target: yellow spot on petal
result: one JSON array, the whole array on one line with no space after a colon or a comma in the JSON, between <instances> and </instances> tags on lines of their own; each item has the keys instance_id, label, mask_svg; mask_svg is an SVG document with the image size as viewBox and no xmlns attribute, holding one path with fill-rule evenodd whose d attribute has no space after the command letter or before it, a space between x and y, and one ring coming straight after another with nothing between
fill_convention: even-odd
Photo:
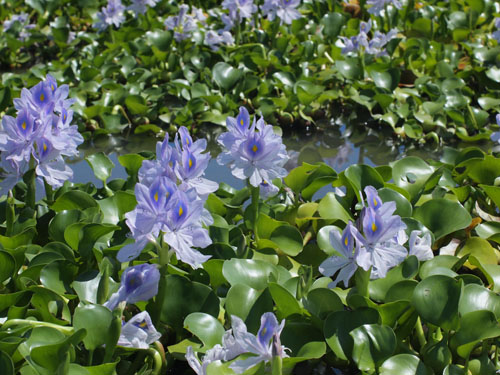
<instances>
[{"instance_id":1,"label":"yellow spot on petal","mask_svg":"<svg viewBox=\"0 0 500 375\"><path fill-rule=\"evenodd\" d=\"M179 208L178 216L181 217L183 214L183 209L181 205Z\"/></svg>"},{"instance_id":2,"label":"yellow spot on petal","mask_svg":"<svg viewBox=\"0 0 500 375\"><path fill-rule=\"evenodd\" d=\"M158 202L159 196L158 197L158 192L156 192L154 196L155 201Z\"/></svg>"},{"instance_id":3,"label":"yellow spot on petal","mask_svg":"<svg viewBox=\"0 0 500 375\"><path fill-rule=\"evenodd\" d=\"M167 190L166 195L167 200L170 194Z\"/></svg>"},{"instance_id":4,"label":"yellow spot on petal","mask_svg":"<svg viewBox=\"0 0 500 375\"><path fill-rule=\"evenodd\" d=\"M26 125L27 127L26 122L23 122L21 126L22 126L23 130L26 130Z\"/></svg>"},{"instance_id":5,"label":"yellow spot on petal","mask_svg":"<svg viewBox=\"0 0 500 375\"><path fill-rule=\"evenodd\" d=\"M377 227L375 223L376 222L373 222L371 228L373 232L376 232L378 228Z\"/></svg>"},{"instance_id":6,"label":"yellow spot on petal","mask_svg":"<svg viewBox=\"0 0 500 375\"><path fill-rule=\"evenodd\" d=\"M377 202L375 198L374 197L373 202L374 206L376 207L378 203Z\"/></svg>"},{"instance_id":7,"label":"yellow spot on petal","mask_svg":"<svg viewBox=\"0 0 500 375\"><path fill-rule=\"evenodd\" d=\"M55 89L54 85L52 83L51 88L51 90L54 91Z\"/></svg>"},{"instance_id":8,"label":"yellow spot on petal","mask_svg":"<svg viewBox=\"0 0 500 375\"><path fill-rule=\"evenodd\" d=\"M257 145L255 145L252 147L252 151L255 153L256 153L258 149Z\"/></svg>"},{"instance_id":9,"label":"yellow spot on petal","mask_svg":"<svg viewBox=\"0 0 500 375\"><path fill-rule=\"evenodd\" d=\"M47 150L47 146L45 142L43 145L43 151L46 152Z\"/></svg>"},{"instance_id":10,"label":"yellow spot on petal","mask_svg":"<svg viewBox=\"0 0 500 375\"><path fill-rule=\"evenodd\" d=\"M264 327L261 332L261 336L265 336L266 332L267 332L267 328L265 327Z\"/></svg>"},{"instance_id":11,"label":"yellow spot on petal","mask_svg":"<svg viewBox=\"0 0 500 375\"><path fill-rule=\"evenodd\" d=\"M186 145L188 145L189 147L190 141L189 143L189 139L186 139Z\"/></svg>"},{"instance_id":12,"label":"yellow spot on petal","mask_svg":"<svg viewBox=\"0 0 500 375\"><path fill-rule=\"evenodd\" d=\"M42 93L40 96L40 101L42 101L43 102L45 98L44 94Z\"/></svg>"},{"instance_id":13,"label":"yellow spot on petal","mask_svg":"<svg viewBox=\"0 0 500 375\"><path fill-rule=\"evenodd\" d=\"M348 244L348 238L346 237L344 242L346 247Z\"/></svg>"},{"instance_id":14,"label":"yellow spot on petal","mask_svg":"<svg viewBox=\"0 0 500 375\"><path fill-rule=\"evenodd\" d=\"M244 124L244 120L242 118L240 121L241 126L245 125Z\"/></svg>"},{"instance_id":15,"label":"yellow spot on petal","mask_svg":"<svg viewBox=\"0 0 500 375\"><path fill-rule=\"evenodd\" d=\"M190 169L192 167L193 163L191 158L190 157L188 164Z\"/></svg>"},{"instance_id":16,"label":"yellow spot on petal","mask_svg":"<svg viewBox=\"0 0 500 375\"><path fill-rule=\"evenodd\" d=\"M144 321L140 323L139 326L141 328L145 328L147 327L147 323L148 322Z\"/></svg>"}]
</instances>

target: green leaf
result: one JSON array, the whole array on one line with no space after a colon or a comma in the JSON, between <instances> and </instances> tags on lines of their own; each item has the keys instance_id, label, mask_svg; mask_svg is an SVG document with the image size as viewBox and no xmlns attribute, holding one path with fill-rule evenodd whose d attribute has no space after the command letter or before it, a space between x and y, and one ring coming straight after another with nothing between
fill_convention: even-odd
<instances>
[{"instance_id":1,"label":"green leaf","mask_svg":"<svg viewBox=\"0 0 500 375\"><path fill-rule=\"evenodd\" d=\"M328 13L321 19L321 23L324 27L322 31L325 36L331 39L335 38L339 35L341 28L345 22L344 16L340 13Z\"/></svg>"},{"instance_id":2,"label":"green leaf","mask_svg":"<svg viewBox=\"0 0 500 375\"><path fill-rule=\"evenodd\" d=\"M339 296L333 291L329 289L325 288L317 288L309 291L303 301L304 306L311 314L316 316L323 320L331 313L337 311L341 311L345 308Z\"/></svg>"},{"instance_id":3,"label":"green leaf","mask_svg":"<svg viewBox=\"0 0 500 375\"><path fill-rule=\"evenodd\" d=\"M94 350L102 345L106 343L107 338L113 317L112 312L107 308L103 306L95 304L89 304L75 308L73 319L73 326L77 329L86 329L87 334L83 340L83 342L87 350Z\"/></svg>"},{"instance_id":4,"label":"green leaf","mask_svg":"<svg viewBox=\"0 0 500 375\"><path fill-rule=\"evenodd\" d=\"M356 80L361 78L363 73L363 68L362 70L361 62L356 58L347 58L344 60L337 60L335 65L339 72L347 79L352 80Z\"/></svg>"},{"instance_id":5,"label":"green leaf","mask_svg":"<svg viewBox=\"0 0 500 375\"><path fill-rule=\"evenodd\" d=\"M137 202L134 194L122 191L117 191L112 197L106 198L97 202L102 211L104 215L102 223L113 224L118 224L118 222L124 219L124 215L128 212L133 210L137 204Z\"/></svg>"},{"instance_id":6,"label":"green leaf","mask_svg":"<svg viewBox=\"0 0 500 375\"><path fill-rule=\"evenodd\" d=\"M12 255L5 251L0 251L0 283L4 282L4 281L13 276L15 271L16 271L16 263L14 258Z\"/></svg>"},{"instance_id":7,"label":"green leaf","mask_svg":"<svg viewBox=\"0 0 500 375\"><path fill-rule=\"evenodd\" d=\"M138 171L142 165L142 163L145 158L142 156L138 154L128 154L124 155L120 155L118 158L119 163L126 169L128 175L132 177L134 181L137 180L137 175Z\"/></svg>"},{"instance_id":8,"label":"green leaf","mask_svg":"<svg viewBox=\"0 0 500 375\"><path fill-rule=\"evenodd\" d=\"M472 284L467 284L464 288L459 304L459 312L462 316L470 312L481 310L487 310L493 312L498 320L500 317L500 296L484 287L482 285Z\"/></svg>"},{"instance_id":9,"label":"green leaf","mask_svg":"<svg viewBox=\"0 0 500 375\"><path fill-rule=\"evenodd\" d=\"M268 280L271 273L276 279L278 276L278 272L275 266L265 261L259 260L241 259L233 258L233 259L225 261L223 267L223 274L227 281L232 285L243 284L258 290L262 290L266 288L268 284Z\"/></svg>"},{"instance_id":10,"label":"green leaf","mask_svg":"<svg viewBox=\"0 0 500 375\"><path fill-rule=\"evenodd\" d=\"M166 52L170 50L171 46L172 36L172 31L167 31L161 30L155 29L157 30L151 30L146 33L146 37L149 43L150 43L161 51Z\"/></svg>"},{"instance_id":11,"label":"green leaf","mask_svg":"<svg viewBox=\"0 0 500 375\"><path fill-rule=\"evenodd\" d=\"M398 215L402 217L412 217L412 205L403 195L396 191L389 188L383 188L378 190L379 197L381 198L383 202L388 202L392 201L396 202L396 210L393 215Z\"/></svg>"},{"instance_id":12,"label":"green leaf","mask_svg":"<svg viewBox=\"0 0 500 375\"><path fill-rule=\"evenodd\" d=\"M376 310L371 308L362 307L352 311L337 311L330 314L324 322L324 336L328 344L337 357L346 360L350 359L353 350L354 340L349 334L352 330L365 324L377 324L380 319L380 315Z\"/></svg>"},{"instance_id":13,"label":"green leaf","mask_svg":"<svg viewBox=\"0 0 500 375\"><path fill-rule=\"evenodd\" d=\"M82 191L76 190L66 192L59 197L58 197L54 203L51 207L54 211L59 212L59 211L76 209L83 210L87 208L93 207L97 207L97 202L88 194Z\"/></svg>"},{"instance_id":14,"label":"green leaf","mask_svg":"<svg viewBox=\"0 0 500 375\"><path fill-rule=\"evenodd\" d=\"M140 95L128 95L125 100L125 104L132 114L137 115L143 115L147 113L149 109L146 103L146 100Z\"/></svg>"},{"instance_id":15,"label":"green leaf","mask_svg":"<svg viewBox=\"0 0 500 375\"><path fill-rule=\"evenodd\" d=\"M219 86L225 90L229 90L233 88L243 75L242 71L234 68L228 64L224 62L219 62L214 65L212 72L213 77L215 81Z\"/></svg>"},{"instance_id":16,"label":"green leaf","mask_svg":"<svg viewBox=\"0 0 500 375\"><path fill-rule=\"evenodd\" d=\"M114 164L103 152L101 152L94 154L90 155L85 158L94 172L94 173L97 178L105 183L107 179L111 176L111 174Z\"/></svg>"},{"instance_id":17,"label":"green leaf","mask_svg":"<svg viewBox=\"0 0 500 375\"><path fill-rule=\"evenodd\" d=\"M64 236L66 241L71 247L79 252L82 257L88 257L92 254L92 250L96 242L105 235L121 228L116 225L92 223L88 224L84 223L76 223L69 226L65 231Z\"/></svg>"},{"instance_id":18,"label":"green leaf","mask_svg":"<svg viewBox=\"0 0 500 375\"><path fill-rule=\"evenodd\" d=\"M183 330L184 324L184 319L190 314L194 312L206 313L217 318L219 311L219 300L210 287L200 283L191 281L184 277L177 275L168 275L160 280L160 284L159 291L164 290L165 294L163 304L161 308L161 321L179 331Z\"/></svg>"},{"instance_id":19,"label":"green leaf","mask_svg":"<svg viewBox=\"0 0 500 375\"><path fill-rule=\"evenodd\" d=\"M469 254L473 256L479 260L483 264L492 264L497 265L497 260L496 251L490 244L487 240L477 237L468 238L464 245L460 250L457 255L458 257L462 257ZM466 263L470 268L470 263Z\"/></svg>"},{"instance_id":20,"label":"green leaf","mask_svg":"<svg viewBox=\"0 0 500 375\"><path fill-rule=\"evenodd\" d=\"M363 190L367 186L372 186L378 189L384 187L384 180L376 170L372 167L367 165L361 164L357 164L349 167L345 170L345 176L351 184L356 194L359 198L359 192Z\"/></svg>"},{"instance_id":21,"label":"green leaf","mask_svg":"<svg viewBox=\"0 0 500 375\"><path fill-rule=\"evenodd\" d=\"M216 345L222 343L222 337L225 332L224 328L220 322L214 317L208 314L195 312L188 315L184 321L184 328L198 337L203 343L205 348L209 349Z\"/></svg>"},{"instance_id":22,"label":"green leaf","mask_svg":"<svg viewBox=\"0 0 500 375\"><path fill-rule=\"evenodd\" d=\"M354 220L350 212L351 211L346 210L337 197L333 192L329 192L321 200L318 207L318 211L320 215L323 219L327 219L340 220L347 224L348 222Z\"/></svg>"},{"instance_id":23,"label":"green leaf","mask_svg":"<svg viewBox=\"0 0 500 375\"><path fill-rule=\"evenodd\" d=\"M281 225L274 230L271 235L270 240L274 242L278 246L281 251L287 255L292 256L296 256L302 251L303 247L303 239L301 234L298 229L289 225Z\"/></svg>"},{"instance_id":24,"label":"green leaf","mask_svg":"<svg viewBox=\"0 0 500 375\"><path fill-rule=\"evenodd\" d=\"M386 277L370 281L369 284L369 293L371 298L377 301L385 301L388 290L395 284L400 281L407 279L411 279L416 276L419 268L419 260L414 256L410 256L399 265L388 272Z\"/></svg>"},{"instance_id":25,"label":"green leaf","mask_svg":"<svg viewBox=\"0 0 500 375\"><path fill-rule=\"evenodd\" d=\"M463 282L444 275L433 275L421 281L416 287L413 293L412 304L423 320L439 326L447 331L458 328L459 322L458 305L463 286Z\"/></svg>"},{"instance_id":26,"label":"green leaf","mask_svg":"<svg viewBox=\"0 0 500 375\"><path fill-rule=\"evenodd\" d=\"M429 372L424 364L417 356L409 354L398 354L386 360L382 365L380 369L380 375L429 375L432 373Z\"/></svg>"},{"instance_id":27,"label":"green leaf","mask_svg":"<svg viewBox=\"0 0 500 375\"><path fill-rule=\"evenodd\" d=\"M365 324L360 327L356 328L349 333L354 340L354 344L352 352L352 357L360 370L370 373L374 373L381 364L394 353L396 346L396 337L392 329L388 326L373 324Z\"/></svg>"},{"instance_id":28,"label":"green leaf","mask_svg":"<svg viewBox=\"0 0 500 375\"><path fill-rule=\"evenodd\" d=\"M416 203L423 191L423 189L427 181L434 171L426 162L419 158L410 156L396 161L392 166L392 173L394 182L397 186L406 190L410 193L412 203Z\"/></svg>"},{"instance_id":29,"label":"green leaf","mask_svg":"<svg viewBox=\"0 0 500 375\"><path fill-rule=\"evenodd\" d=\"M476 345L483 340L500 336L500 325L497 321L494 314L490 311L481 310L479 311L475 311L465 314L460 320L460 328L456 334L452 336L450 343L451 346L456 348L458 354L463 358L467 358Z\"/></svg>"},{"instance_id":30,"label":"green leaf","mask_svg":"<svg viewBox=\"0 0 500 375\"><path fill-rule=\"evenodd\" d=\"M14 365L12 360L10 356L2 351L0 351L0 373L3 375L14 375Z\"/></svg>"},{"instance_id":31,"label":"green leaf","mask_svg":"<svg viewBox=\"0 0 500 375\"><path fill-rule=\"evenodd\" d=\"M468 227L473 219L465 208L459 203L442 198L437 198L426 202L415 209L413 217L418 220L424 225L432 231L436 239L437 240L449 234ZM449 219L453 217L453 221Z\"/></svg>"},{"instance_id":32,"label":"green leaf","mask_svg":"<svg viewBox=\"0 0 500 375\"><path fill-rule=\"evenodd\" d=\"M301 314L302 310L298 302L294 296L286 289L282 286L276 283L271 282L269 285L269 290L274 301L277 307L278 319L282 319L286 318L290 315L295 314Z\"/></svg>"}]
</instances>

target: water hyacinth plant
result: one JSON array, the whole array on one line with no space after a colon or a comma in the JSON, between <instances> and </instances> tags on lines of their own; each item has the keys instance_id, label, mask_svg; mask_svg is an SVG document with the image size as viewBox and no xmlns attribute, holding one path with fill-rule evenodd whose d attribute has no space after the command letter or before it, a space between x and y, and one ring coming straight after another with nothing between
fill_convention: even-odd
<instances>
[{"instance_id":1,"label":"water hyacinth plant","mask_svg":"<svg viewBox=\"0 0 500 375\"><path fill-rule=\"evenodd\" d=\"M117 375L208 374L356 374L481 375L499 372L500 304L498 149L500 118L499 7L492 1L451 0L447 2L254 0L175 2L151 0L45 1L3 1L0 13L0 121L0 375L93 374Z\"/></svg>"}]
</instances>

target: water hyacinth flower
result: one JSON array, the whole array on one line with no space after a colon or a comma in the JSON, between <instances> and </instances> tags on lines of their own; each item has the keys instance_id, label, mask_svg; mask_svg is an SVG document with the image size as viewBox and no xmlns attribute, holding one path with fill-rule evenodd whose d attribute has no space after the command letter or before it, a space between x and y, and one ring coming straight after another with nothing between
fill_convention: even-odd
<instances>
[{"instance_id":1,"label":"water hyacinth flower","mask_svg":"<svg viewBox=\"0 0 500 375\"><path fill-rule=\"evenodd\" d=\"M319 270L322 274L329 277L334 275L338 272L337 276L329 286L331 288L335 288L337 284L341 281L343 282L345 287L347 288L350 279L354 274L358 267L356 260L356 258L359 252L359 246L356 242L356 248L354 245L355 241L352 233L357 230L350 221L342 233L335 229L330 232L330 242L332 246L337 252L341 254L340 256L335 255L331 256L321 263Z\"/></svg>"},{"instance_id":2,"label":"water hyacinth flower","mask_svg":"<svg viewBox=\"0 0 500 375\"><path fill-rule=\"evenodd\" d=\"M122 273L120 286L117 292L112 294L109 300L103 305L111 310L114 310L120 302L125 301L128 303L134 303L140 301L147 301L156 295L158 291L158 285L160 277L160 273L156 265L145 264L129 267Z\"/></svg>"},{"instance_id":3,"label":"water hyacinth flower","mask_svg":"<svg viewBox=\"0 0 500 375\"><path fill-rule=\"evenodd\" d=\"M3 32L7 32L9 30L13 29L13 28L17 22L21 25L21 30L19 31L18 38L21 42L25 40L30 36L29 30L35 29L36 25L34 24L28 24L29 17L27 13L23 13L16 15L12 15L10 19L3 22Z\"/></svg>"},{"instance_id":4,"label":"water hyacinth flower","mask_svg":"<svg viewBox=\"0 0 500 375\"><path fill-rule=\"evenodd\" d=\"M137 14L145 14L149 6L150 7L155 7L159 0L132 0L132 4L126 8L128 9L126 10L130 10Z\"/></svg>"},{"instance_id":5,"label":"water hyacinth flower","mask_svg":"<svg viewBox=\"0 0 500 375\"><path fill-rule=\"evenodd\" d=\"M135 241L134 243L128 244L121 248L117 255L117 259L121 262L129 261L138 257L148 242L156 242L161 230L165 228L165 220L167 216L168 205L174 193L177 189L175 184L166 177L159 177L149 187L141 183L137 183L135 187L135 193L138 204L134 210L125 214L127 224Z\"/></svg>"},{"instance_id":6,"label":"water hyacinth flower","mask_svg":"<svg viewBox=\"0 0 500 375\"><path fill-rule=\"evenodd\" d=\"M347 55L354 54L361 51L364 51L364 53L377 56L377 57L382 56L387 54L384 48L386 44L397 36L398 30L394 29L390 30L387 34L382 33L379 31L375 31L371 40L368 35L372 27L372 21L370 20L367 22L361 22L358 35L348 38L340 35L339 38L342 42L342 54Z\"/></svg>"},{"instance_id":7,"label":"water hyacinth flower","mask_svg":"<svg viewBox=\"0 0 500 375\"><path fill-rule=\"evenodd\" d=\"M136 315L122 326L121 333L117 345L125 347L140 349L148 349L150 345L161 338L161 334L155 328L147 311L145 311Z\"/></svg>"},{"instance_id":8,"label":"water hyacinth flower","mask_svg":"<svg viewBox=\"0 0 500 375\"><path fill-rule=\"evenodd\" d=\"M217 51L221 45L234 45L234 39L231 33L227 31L222 30L218 32L212 31L214 30L209 30L205 35L204 43L209 46L212 50Z\"/></svg>"},{"instance_id":9,"label":"water hyacinth flower","mask_svg":"<svg viewBox=\"0 0 500 375\"><path fill-rule=\"evenodd\" d=\"M180 183L179 188L184 191L194 188L199 197L204 201L208 195L218 189L218 183L202 177L210 161L210 154L205 152L207 144L206 139L199 139L194 143L186 127L182 126L179 130L175 138L176 156L176 161L174 171Z\"/></svg>"},{"instance_id":10,"label":"water hyacinth flower","mask_svg":"<svg viewBox=\"0 0 500 375\"><path fill-rule=\"evenodd\" d=\"M426 233L423 237L419 237L423 234L419 231L415 230L410 234L409 245L409 255L414 255L421 261L431 260L434 256L431 246L431 237L429 233Z\"/></svg>"},{"instance_id":11,"label":"water hyacinth flower","mask_svg":"<svg viewBox=\"0 0 500 375\"><path fill-rule=\"evenodd\" d=\"M24 165L29 164L30 160L34 160L36 174L53 187L59 187L72 176L72 171L63 161L62 156L76 156L78 152L77 147L83 142L83 138L79 132L76 125L71 125L73 113L70 107L74 101L68 98L69 89L67 85L58 86L56 80L48 74L46 79L30 89L23 88L20 98L14 99L14 105L18 112L16 118L7 115L3 117L0 132L0 150L2 154L4 171L9 170L8 175L12 177L16 174L16 170L24 169ZM8 165L7 160L11 160L15 165Z\"/></svg>"},{"instance_id":12,"label":"water hyacinth flower","mask_svg":"<svg viewBox=\"0 0 500 375\"><path fill-rule=\"evenodd\" d=\"M222 3L222 8L228 10L230 19L235 22L240 23L244 18L250 19L254 13L256 13L258 9L253 0L224 0Z\"/></svg>"},{"instance_id":13,"label":"water hyacinth flower","mask_svg":"<svg viewBox=\"0 0 500 375\"><path fill-rule=\"evenodd\" d=\"M176 181L176 175L174 171L176 160L173 149L169 144L169 138L167 133L163 142L157 142L156 147L156 160L144 160L142 165L138 172L139 181L146 185L150 185L159 178L166 177L172 181Z\"/></svg>"},{"instance_id":14,"label":"water hyacinth flower","mask_svg":"<svg viewBox=\"0 0 500 375\"><path fill-rule=\"evenodd\" d=\"M173 195L167 211L166 224L163 230L163 239L175 252L178 259L190 265L194 268L198 268L212 256L202 254L198 251L192 248L197 247L203 248L213 243L208 234L208 230L202 227L201 217L203 212L203 201L197 198L195 190L192 189L186 192L178 190Z\"/></svg>"},{"instance_id":15,"label":"water hyacinth flower","mask_svg":"<svg viewBox=\"0 0 500 375\"><path fill-rule=\"evenodd\" d=\"M191 15L187 14L189 9L188 5L183 4L179 6L179 14L176 16L171 16L166 19L164 23L167 30L174 30L174 37L177 42L179 42L190 37L193 31L197 29L196 21Z\"/></svg>"},{"instance_id":16,"label":"water hyacinth flower","mask_svg":"<svg viewBox=\"0 0 500 375\"><path fill-rule=\"evenodd\" d=\"M397 8L397 9L401 9L402 5L400 1L398 0L366 0L366 4L372 6L368 9L368 13L373 14L379 16L381 16L385 9L386 5L391 5Z\"/></svg>"},{"instance_id":17,"label":"water hyacinth flower","mask_svg":"<svg viewBox=\"0 0 500 375\"><path fill-rule=\"evenodd\" d=\"M218 139L219 144L223 146L225 150L218 156L217 162L222 165L227 164L231 169L232 174L239 179L248 179L252 186L257 187L264 181L270 182L275 178L286 177L287 171L282 167L288 159L286 148L283 144L280 136L274 134L272 126L266 124L262 118L257 121L254 121L250 129L248 129L249 121L244 110L240 109L240 113L235 122L232 117L226 121L229 132L221 134Z\"/></svg>"},{"instance_id":18,"label":"water hyacinth flower","mask_svg":"<svg viewBox=\"0 0 500 375\"><path fill-rule=\"evenodd\" d=\"M215 361L223 360L225 351L221 345L218 344L206 352L202 359L201 364L200 362L194 353L192 346L187 347L186 352L186 359L188 363L197 375L207 375L207 368L209 364Z\"/></svg>"},{"instance_id":19,"label":"water hyacinth flower","mask_svg":"<svg viewBox=\"0 0 500 375\"><path fill-rule=\"evenodd\" d=\"M261 7L262 12L267 15L267 18L272 22L276 17L280 18L282 24L291 24L293 20L298 19L302 17L301 13L296 9L300 4L300 0L265 0L263 5Z\"/></svg>"},{"instance_id":20,"label":"water hyacinth flower","mask_svg":"<svg viewBox=\"0 0 500 375\"><path fill-rule=\"evenodd\" d=\"M118 27L125 21L125 17L124 13L127 8L122 4L120 0L108 0L107 6L102 8L101 11L97 13L98 21L93 26L98 29L99 32L102 32L112 25Z\"/></svg>"},{"instance_id":21,"label":"water hyacinth flower","mask_svg":"<svg viewBox=\"0 0 500 375\"><path fill-rule=\"evenodd\" d=\"M495 31L492 33L492 37L500 44L500 17L496 17L498 18L495 18L495 26L497 29L497 31Z\"/></svg>"},{"instance_id":22,"label":"water hyacinth flower","mask_svg":"<svg viewBox=\"0 0 500 375\"><path fill-rule=\"evenodd\" d=\"M231 316L232 326L232 332L236 345L241 353L251 353L256 355L243 360L237 360L230 365L230 368L238 374L243 374L245 371L263 361L270 362L273 357L273 346L279 347L278 354L281 358L289 356L284 352L287 348L281 345L280 340L280 335L284 327L285 319L279 324L274 314L270 312L263 314L261 318L261 325L256 336L248 332L245 324L238 316Z\"/></svg>"},{"instance_id":23,"label":"water hyacinth flower","mask_svg":"<svg viewBox=\"0 0 500 375\"><path fill-rule=\"evenodd\" d=\"M490 137L491 140L495 142L499 142L500 140L500 131L496 131L498 132L493 132ZM496 117L496 121L498 126L500 126L500 114L497 114Z\"/></svg>"}]
</instances>

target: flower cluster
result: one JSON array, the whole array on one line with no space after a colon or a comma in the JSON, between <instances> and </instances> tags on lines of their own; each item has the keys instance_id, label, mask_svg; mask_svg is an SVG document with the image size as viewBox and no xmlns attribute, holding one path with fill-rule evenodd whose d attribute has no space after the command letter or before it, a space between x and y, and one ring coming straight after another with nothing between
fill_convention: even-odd
<instances>
[{"instance_id":1,"label":"flower cluster","mask_svg":"<svg viewBox=\"0 0 500 375\"><path fill-rule=\"evenodd\" d=\"M492 37L500 44L500 17L496 17L498 18L495 18L495 26L497 29L496 31L492 33Z\"/></svg>"},{"instance_id":2,"label":"flower cluster","mask_svg":"<svg viewBox=\"0 0 500 375\"><path fill-rule=\"evenodd\" d=\"M407 242L408 238L405 232L406 226L399 215L393 215L396 208L395 202L382 202L375 188L368 186L365 190L368 206L363 208L359 223L362 228L362 234L350 221L342 233L337 230L330 231L330 241L332 246L340 255L331 256L322 263L319 269L321 273L327 276L333 276L338 272L337 277L330 286L335 287L341 280L347 288L350 279L359 266L366 271L371 270L371 279L384 278L389 269L399 264L409 255L414 255L421 261L431 259L433 255L431 248L431 239L428 233L421 237L421 232L414 231L410 234L409 253L403 245Z\"/></svg>"},{"instance_id":3,"label":"flower cluster","mask_svg":"<svg viewBox=\"0 0 500 375\"><path fill-rule=\"evenodd\" d=\"M13 30L16 24L16 23L20 24L21 28L18 35L18 40L22 41L26 40L29 36L29 31L35 28L36 24L29 24L29 17L27 13L22 13L17 15L12 15L10 19L3 22L3 32L7 32L9 30Z\"/></svg>"},{"instance_id":4,"label":"flower cluster","mask_svg":"<svg viewBox=\"0 0 500 375\"><path fill-rule=\"evenodd\" d=\"M285 323L285 319L279 324L274 314L269 312L263 314L261 318L261 325L256 336L248 332L245 324L238 316L231 316L232 328L225 333L222 340L222 345L216 345L211 349L207 351L201 362L197 358L194 353L192 347L187 347L186 359L193 370L199 375L206 375L206 370L209 364L218 360L228 361L232 360L241 354L248 353L255 354L246 359L234 361L229 367L238 374L243 374L247 370L261 362L270 362L274 356L287 357L285 350L288 349L280 344L280 335Z\"/></svg>"},{"instance_id":5,"label":"flower cluster","mask_svg":"<svg viewBox=\"0 0 500 375\"><path fill-rule=\"evenodd\" d=\"M368 13L373 14L379 16L381 16L385 9L388 5L392 5L398 9L402 9L402 3L398 0L367 0L366 4L372 6L368 9Z\"/></svg>"},{"instance_id":6,"label":"flower cluster","mask_svg":"<svg viewBox=\"0 0 500 375\"><path fill-rule=\"evenodd\" d=\"M122 273L120 286L117 292L112 294L110 299L103 305L113 311L121 302L130 303L149 300L158 293L158 285L160 277L160 272L156 266L148 264L142 264L133 267L129 267ZM135 316L126 323L122 325L121 333L118 341L118 345L126 347L130 347L142 349L147 349L150 344L158 340L162 336L156 330L147 312L141 312Z\"/></svg>"},{"instance_id":7,"label":"flower cluster","mask_svg":"<svg viewBox=\"0 0 500 375\"><path fill-rule=\"evenodd\" d=\"M210 258L193 249L193 247L205 247L212 243L208 232L201 224L212 224L211 215L203 206L208 194L218 189L218 184L202 177L210 159L209 155L204 152L206 148L206 140L202 139L194 142L185 127L181 127L175 139L175 147L168 144L168 135L163 142L157 142L157 159L150 161L144 161L139 173L139 181L135 187L136 196L138 203L135 210L126 214L127 223L136 242L124 246L117 255L119 261L128 261L137 257L148 242L157 243L157 238L162 234L163 241L169 245L175 252L178 259L196 268Z\"/></svg>"},{"instance_id":8,"label":"flower cluster","mask_svg":"<svg viewBox=\"0 0 500 375\"><path fill-rule=\"evenodd\" d=\"M120 0L108 0L107 6L102 8L101 11L96 13L98 19L94 26L99 32L103 32L110 26L120 27L120 26L125 20L125 12L128 10L132 11L136 16L139 14L145 14L149 6L150 7L154 7L159 0L132 0L132 4L127 7L122 4Z\"/></svg>"},{"instance_id":9,"label":"flower cluster","mask_svg":"<svg viewBox=\"0 0 500 375\"><path fill-rule=\"evenodd\" d=\"M277 17L280 19L281 23L291 24L293 20L298 19L302 17L301 13L296 9L300 4L300 0L265 0L261 8L262 12L267 15L267 17L271 22Z\"/></svg>"},{"instance_id":10,"label":"flower cluster","mask_svg":"<svg viewBox=\"0 0 500 375\"><path fill-rule=\"evenodd\" d=\"M342 36L339 37L343 43L342 54L353 54L358 52L364 50L364 53L377 56L377 57L382 56L387 54L384 48L388 42L396 37L398 30L394 29L390 30L387 34L382 33L379 31L375 31L371 39L369 41L368 33L372 27L372 21L370 20L367 22L361 22L359 35L349 38Z\"/></svg>"},{"instance_id":11,"label":"flower cluster","mask_svg":"<svg viewBox=\"0 0 500 375\"><path fill-rule=\"evenodd\" d=\"M232 174L239 179L248 179L250 184L255 187L261 186L265 190L277 191L277 188L272 185L271 181L276 178L281 178L286 176L287 172L283 167L288 159L285 145L283 145L281 137L275 134L271 125L267 125L261 117L258 121L254 116L253 122L250 126L250 116L248 112L244 107L240 107L238 116L236 118L228 117L226 121L226 126L229 131L219 135L218 142L225 150L217 157L217 162L222 165L228 165L231 169Z\"/></svg>"},{"instance_id":12,"label":"flower cluster","mask_svg":"<svg viewBox=\"0 0 500 375\"><path fill-rule=\"evenodd\" d=\"M14 99L14 105L17 110L17 118L5 115L2 120L2 127L0 131L0 151L2 151L0 166L4 171L3 175L4 179L0 184L1 194L13 188L30 166L35 168L36 175L44 179L50 185L56 188L60 186L73 175L72 170L64 163L63 156L78 156L77 146L83 142L83 138L80 134L76 125L71 125L73 112L70 108L74 100L67 99L69 91L68 85L58 86L56 81L51 75L47 75L46 80L39 83L29 90L24 88L21 93L21 98Z\"/></svg>"},{"instance_id":13,"label":"flower cluster","mask_svg":"<svg viewBox=\"0 0 500 375\"><path fill-rule=\"evenodd\" d=\"M492 141L496 142L500 142L500 131L499 131L492 133L491 136L490 135ZM500 114L497 114L496 117L496 121L498 126L500 126Z\"/></svg>"}]
</instances>

